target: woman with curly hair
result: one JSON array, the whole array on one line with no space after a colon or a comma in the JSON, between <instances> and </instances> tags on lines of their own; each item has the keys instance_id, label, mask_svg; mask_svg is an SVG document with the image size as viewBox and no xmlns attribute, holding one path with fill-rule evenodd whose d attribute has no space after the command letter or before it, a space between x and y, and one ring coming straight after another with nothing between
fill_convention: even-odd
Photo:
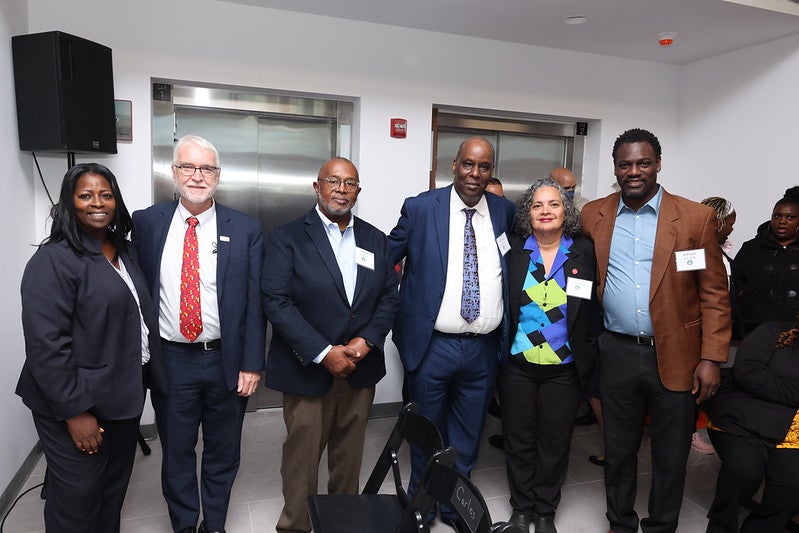
<instances>
[{"instance_id":1,"label":"woman with curly hair","mask_svg":"<svg viewBox=\"0 0 799 533\"><path fill-rule=\"evenodd\" d=\"M508 261L511 348L508 363L498 378L509 486L513 511L510 522L526 533L533 522L537 533L556 533L554 518L567 468L570 442L582 386L590 376L595 357L595 326L598 322L594 287L596 262L592 243L580 234L580 216L561 186L547 178L536 180L519 201Z\"/></svg>"}]
</instances>

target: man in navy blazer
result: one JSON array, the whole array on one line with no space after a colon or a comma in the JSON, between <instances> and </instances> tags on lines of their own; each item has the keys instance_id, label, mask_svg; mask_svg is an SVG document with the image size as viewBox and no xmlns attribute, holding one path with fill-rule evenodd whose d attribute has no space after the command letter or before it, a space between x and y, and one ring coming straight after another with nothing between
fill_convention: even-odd
<instances>
[{"instance_id":1,"label":"man in navy blazer","mask_svg":"<svg viewBox=\"0 0 799 533\"><path fill-rule=\"evenodd\" d=\"M336 157L323 164L313 185L318 198L317 205L303 216L273 229L269 236L262 280L265 313L274 330L267 362L266 386L283 392L283 413L288 435L283 445L281 469L283 484L284 506L276 528L279 533L309 532L311 528L306 506L308 496L317 493L319 460L327 446L329 471L328 492L332 494L357 494L366 424L375 392L375 384L385 375L384 340L392 325L398 304L397 277L389 257L386 237L380 230L350 214L360 191L359 171L348 159Z\"/></svg>"},{"instance_id":2,"label":"man in navy blazer","mask_svg":"<svg viewBox=\"0 0 799 533\"><path fill-rule=\"evenodd\" d=\"M166 396L152 395L162 445L162 486L174 532L195 533L200 511L195 449L200 424L203 430L203 449L201 471L203 520L199 532L223 531L232 487L239 466L241 432L247 398L256 391L264 365L265 331L260 292L260 278L263 262L263 236L260 221L217 203L213 199L219 180L219 156L214 146L204 138L188 135L176 142L172 170L181 200L157 205L134 213L134 239L139 249L141 265L159 310L159 324L170 389ZM184 331L186 274L192 231L199 264L199 303L202 318L199 334Z\"/></svg>"},{"instance_id":3,"label":"man in navy blazer","mask_svg":"<svg viewBox=\"0 0 799 533\"><path fill-rule=\"evenodd\" d=\"M468 475L474 465L490 394L499 364L507 357L508 321L506 267L505 255L510 248L507 235L512 227L516 207L508 200L484 191L494 172L494 148L485 138L469 138L461 144L452 166L454 180L451 186L426 192L405 201L398 223L389 236L393 263L406 258L400 292L400 307L395 324L393 336L405 368L410 399L420 405L420 412L435 422L446 442L458 448L457 469ZM424 467L424 458L418 449L412 455L411 489L415 488ZM476 242L476 263L465 263L465 244L469 231ZM479 297L466 298L464 277L477 275ZM468 318L467 301L477 306ZM445 514L445 521L453 520Z\"/></svg>"}]
</instances>

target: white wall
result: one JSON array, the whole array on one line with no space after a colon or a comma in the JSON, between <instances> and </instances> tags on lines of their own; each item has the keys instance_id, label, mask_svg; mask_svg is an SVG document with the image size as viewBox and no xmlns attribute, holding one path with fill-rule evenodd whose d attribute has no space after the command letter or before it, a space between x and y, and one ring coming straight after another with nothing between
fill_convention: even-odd
<instances>
[{"instance_id":1,"label":"white wall","mask_svg":"<svg viewBox=\"0 0 799 533\"><path fill-rule=\"evenodd\" d=\"M686 65L680 73L681 101L679 107L679 143L676 149L680 151L682 164L681 173L685 184L682 193L698 200L707 196L722 196L733 202L737 213L737 221L731 239L737 250L743 242L754 237L757 225L769 219L774 204L790 186L799 184L799 174L794 165L799 146L799 105L796 100L799 83L799 36L792 36Z\"/></svg>"},{"instance_id":2,"label":"white wall","mask_svg":"<svg viewBox=\"0 0 799 533\"><path fill-rule=\"evenodd\" d=\"M28 33L27 3L23 0L4 0L0 14L0 81L0 134L0 159L3 163L2 175L4 194L3 206L0 210L0 226L3 232L0 260L0 332L3 347L0 356L0 391L4 391L0 403L0 493L4 490L36 442L36 436L29 410L13 392L24 358L24 348L20 316L19 284L26 262L34 251L32 245L40 239L35 233L33 224L34 186L31 157L19 151L16 124L16 114L11 53L11 35Z\"/></svg>"}]
</instances>

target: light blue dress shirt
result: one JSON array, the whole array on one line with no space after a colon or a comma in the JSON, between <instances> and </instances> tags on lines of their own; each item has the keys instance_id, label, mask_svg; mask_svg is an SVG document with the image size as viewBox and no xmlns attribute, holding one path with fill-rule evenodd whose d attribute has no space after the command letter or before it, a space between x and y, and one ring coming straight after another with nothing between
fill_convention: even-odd
<instances>
[{"instance_id":1,"label":"light blue dress shirt","mask_svg":"<svg viewBox=\"0 0 799 533\"><path fill-rule=\"evenodd\" d=\"M357 266L355 262L355 251L356 247L354 233L354 215L350 214L349 222L343 233L337 224L331 221L323 214L317 204L316 211L321 220L342 276L345 291L349 304L352 305L357 277ZM320 363L333 346L329 345L312 361Z\"/></svg>"},{"instance_id":2,"label":"light blue dress shirt","mask_svg":"<svg viewBox=\"0 0 799 533\"><path fill-rule=\"evenodd\" d=\"M636 212L620 201L611 242L608 267L602 303L604 312L604 324L606 329L619 333L636 336L654 336L649 307L650 283L659 209L662 197L662 188L658 185L657 194Z\"/></svg>"}]
</instances>

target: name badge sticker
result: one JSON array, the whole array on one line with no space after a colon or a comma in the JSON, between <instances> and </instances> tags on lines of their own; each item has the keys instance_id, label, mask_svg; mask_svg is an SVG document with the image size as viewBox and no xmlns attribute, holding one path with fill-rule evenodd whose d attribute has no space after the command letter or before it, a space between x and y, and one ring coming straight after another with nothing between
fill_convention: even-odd
<instances>
[{"instance_id":1,"label":"name badge sticker","mask_svg":"<svg viewBox=\"0 0 799 533\"><path fill-rule=\"evenodd\" d=\"M374 271L374 254L371 252L356 246L355 251L355 261L357 265L361 266Z\"/></svg>"},{"instance_id":2,"label":"name badge sticker","mask_svg":"<svg viewBox=\"0 0 799 533\"><path fill-rule=\"evenodd\" d=\"M502 256L505 256L510 249L510 245L507 237L505 231L500 236L496 238L496 242L499 250Z\"/></svg>"},{"instance_id":3,"label":"name badge sticker","mask_svg":"<svg viewBox=\"0 0 799 533\"><path fill-rule=\"evenodd\" d=\"M704 249L695 249L675 252L677 271L689 271L702 270L706 269L705 253Z\"/></svg>"},{"instance_id":4,"label":"name badge sticker","mask_svg":"<svg viewBox=\"0 0 799 533\"><path fill-rule=\"evenodd\" d=\"M571 296L589 300L591 299L593 282L592 280L587 280L574 277L567 277L567 283L566 292L567 296Z\"/></svg>"},{"instance_id":5,"label":"name badge sticker","mask_svg":"<svg viewBox=\"0 0 799 533\"><path fill-rule=\"evenodd\" d=\"M223 242L230 242L230 237L225 235L220 235L219 240Z\"/></svg>"}]
</instances>

